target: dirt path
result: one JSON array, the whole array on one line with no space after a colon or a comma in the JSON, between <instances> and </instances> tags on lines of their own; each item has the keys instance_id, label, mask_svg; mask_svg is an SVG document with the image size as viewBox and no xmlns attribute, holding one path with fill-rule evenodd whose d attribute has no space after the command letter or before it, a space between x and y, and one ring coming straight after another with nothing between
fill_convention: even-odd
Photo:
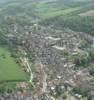
<instances>
[{"instance_id":1,"label":"dirt path","mask_svg":"<svg viewBox=\"0 0 94 100\"><path fill-rule=\"evenodd\" d=\"M28 58L24 55L26 54L25 50L24 52L20 47L19 50L22 54L24 57L22 57L20 58L23 66L25 67L26 71L30 73L30 78L29 82L31 83L33 78L32 70L31 69L31 65Z\"/></svg>"},{"instance_id":2,"label":"dirt path","mask_svg":"<svg viewBox=\"0 0 94 100\"><path fill-rule=\"evenodd\" d=\"M28 61L28 58L24 57L24 62L22 62L26 65L27 69L27 70L30 74L30 78L29 82L32 82L33 76L32 72L31 67Z\"/></svg>"},{"instance_id":3,"label":"dirt path","mask_svg":"<svg viewBox=\"0 0 94 100\"><path fill-rule=\"evenodd\" d=\"M42 91L43 93L46 92L47 88L47 80L46 82L47 78L47 75L44 70L44 66L40 61L40 65L43 76L42 79L42 85L43 83Z\"/></svg>"}]
</instances>

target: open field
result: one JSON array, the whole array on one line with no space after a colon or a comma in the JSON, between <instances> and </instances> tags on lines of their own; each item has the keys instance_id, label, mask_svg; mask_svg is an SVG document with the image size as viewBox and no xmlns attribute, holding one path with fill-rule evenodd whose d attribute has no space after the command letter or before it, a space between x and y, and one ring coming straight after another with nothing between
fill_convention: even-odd
<instances>
[{"instance_id":1,"label":"open field","mask_svg":"<svg viewBox=\"0 0 94 100\"><path fill-rule=\"evenodd\" d=\"M0 82L7 81L25 81L29 78L28 77L24 71L23 72L21 68L14 60L14 58L12 58L10 53L7 49L7 48L0 47Z\"/></svg>"},{"instance_id":2,"label":"open field","mask_svg":"<svg viewBox=\"0 0 94 100\"><path fill-rule=\"evenodd\" d=\"M41 16L43 18L50 18L58 16L64 15L68 14L72 12L80 9L80 7L76 7L78 8L70 8L63 10L56 11L52 12L48 12L43 14L39 14L39 16Z\"/></svg>"},{"instance_id":3,"label":"open field","mask_svg":"<svg viewBox=\"0 0 94 100\"><path fill-rule=\"evenodd\" d=\"M55 17L59 16L74 15L79 15L81 13L88 12L86 11L93 10L94 8L94 2L91 0L67 0L70 2L66 2L66 0L59 0L59 2L57 1L52 0L51 2L38 1L34 2L32 1L33 2L29 1L31 0L23 1L22 0L18 2L19 1L12 0L14 1L9 2L6 4L0 6L0 15L9 16L9 15L12 16L16 16L20 14L23 15L23 14L27 15L31 16L30 17L34 15L34 16L39 17L42 19L52 18ZM21 6L22 5L24 6Z\"/></svg>"},{"instance_id":4,"label":"open field","mask_svg":"<svg viewBox=\"0 0 94 100\"><path fill-rule=\"evenodd\" d=\"M94 10L93 10L79 14L81 16L94 16Z\"/></svg>"},{"instance_id":5,"label":"open field","mask_svg":"<svg viewBox=\"0 0 94 100\"><path fill-rule=\"evenodd\" d=\"M72 15L72 16L75 15L79 15L77 14L82 13L86 11L91 10L93 9L94 3L88 3L87 5L87 3L83 5L81 4L82 5L78 4L79 5L75 4L78 6L72 5L64 5L60 6L62 5L58 6L58 4L55 8L54 6L56 6L52 4L52 7L51 4L42 4L37 5L38 9L37 7L38 11L38 14L35 14L41 18L48 19L46 18L51 18L59 16ZM45 7L43 6L45 5Z\"/></svg>"}]
</instances>

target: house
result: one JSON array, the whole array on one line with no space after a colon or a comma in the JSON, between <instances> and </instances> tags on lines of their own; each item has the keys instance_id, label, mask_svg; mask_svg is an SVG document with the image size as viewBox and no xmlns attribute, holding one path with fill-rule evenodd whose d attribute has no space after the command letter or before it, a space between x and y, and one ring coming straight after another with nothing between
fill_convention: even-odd
<instances>
[{"instance_id":1,"label":"house","mask_svg":"<svg viewBox=\"0 0 94 100\"><path fill-rule=\"evenodd\" d=\"M88 96L88 100L94 100L94 92L90 92Z\"/></svg>"}]
</instances>

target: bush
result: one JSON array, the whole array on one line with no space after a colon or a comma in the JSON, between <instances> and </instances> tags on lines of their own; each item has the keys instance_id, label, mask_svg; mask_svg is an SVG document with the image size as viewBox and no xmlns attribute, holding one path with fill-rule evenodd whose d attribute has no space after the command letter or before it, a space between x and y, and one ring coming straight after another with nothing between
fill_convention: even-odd
<instances>
[{"instance_id":1,"label":"bush","mask_svg":"<svg viewBox=\"0 0 94 100\"><path fill-rule=\"evenodd\" d=\"M89 52L89 57L91 61L94 61L94 47L91 47L88 52Z\"/></svg>"},{"instance_id":2,"label":"bush","mask_svg":"<svg viewBox=\"0 0 94 100\"><path fill-rule=\"evenodd\" d=\"M90 75L94 76L94 68L92 69L89 70Z\"/></svg>"},{"instance_id":3,"label":"bush","mask_svg":"<svg viewBox=\"0 0 94 100\"><path fill-rule=\"evenodd\" d=\"M84 90L81 88L77 86L78 87L74 87L73 90L73 92L76 93L80 94L84 97L88 95L88 90Z\"/></svg>"},{"instance_id":4,"label":"bush","mask_svg":"<svg viewBox=\"0 0 94 100\"><path fill-rule=\"evenodd\" d=\"M76 64L76 66L80 66L87 67L89 63L89 58L88 57L76 56L74 59L74 64Z\"/></svg>"}]
</instances>

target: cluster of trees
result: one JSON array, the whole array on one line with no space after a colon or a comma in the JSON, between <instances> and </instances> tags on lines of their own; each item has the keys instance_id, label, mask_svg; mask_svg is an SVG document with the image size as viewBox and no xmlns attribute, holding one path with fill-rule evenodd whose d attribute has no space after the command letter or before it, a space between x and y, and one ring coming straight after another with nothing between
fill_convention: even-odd
<instances>
[{"instance_id":1,"label":"cluster of trees","mask_svg":"<svg viewBox=\"0 0 94 100\"><path fill-rule=\"evenodd\" d=\"M94 76L94 68L90 68L89 71L90 75Z\"/></svg>"},{"instance_id":2,"label":"cluster of trees","mask_svg":"<svg viewBox=\"0 0 94 100\"><path fill-rule=\"evenodd\" d=\"M90 47L92 48L89 48L88 52L88 56L81 55L83 56L80 55L74 56L74 62L76 65L76 66L80 67L78 66L84 67L88 67L89 64L94 61L94 47Z\"/></svg>"},{"instance_id":3,"label":"cluster of trees","mask_svg":"<svg viewBox=\"0 0 94 100\"><path fill-rule=\"evenodd\" d=\"M2 84L0 84L0 93L6 93L4 92L11 93L15 90L16 90L15 86L16 88L16 83L14 82L9 83L11 82L6 82Z\"/></svg>"},{"instance_id":4,"label":"cluster of trees","mask_svg":"<svg viewBox=\"0 0 94 100\"><path fill-rule=\"evenodd\" d=\"M67 16L60 17L50 18L52 19L47 19L42 22L41 23L41 24L46 25L54 25L55 28L62 29L67 28L71 29L75 31L82 32L86 32L86 33L94 35L94 17L85 17L75 16L71 16L65 15Z\"/></svg>"},{"instance_id":5,"label":"cluster of trees","mask_svg":"<svg viewBox=\"0 0 94 100\"><path fill-rule=\"evenodd\" d=\"M84 90L78 86L77 86L73 88L73 92L76 93L80 94L84 97L87 97L88 93L88 90Z\"/></svg>"},{"instance_id":6,"label":"cluster of trees","mask_svg":"<svg viewBox=\"0 0 94 100\"><path fill-rule=\"evenodd\" d=\"M75 63L77 67L81 66L82 67L87 67L89 63L89 58L87 57L79 56L75 56L74 59L74 65Z\"/></svg>"}]
</instances>

